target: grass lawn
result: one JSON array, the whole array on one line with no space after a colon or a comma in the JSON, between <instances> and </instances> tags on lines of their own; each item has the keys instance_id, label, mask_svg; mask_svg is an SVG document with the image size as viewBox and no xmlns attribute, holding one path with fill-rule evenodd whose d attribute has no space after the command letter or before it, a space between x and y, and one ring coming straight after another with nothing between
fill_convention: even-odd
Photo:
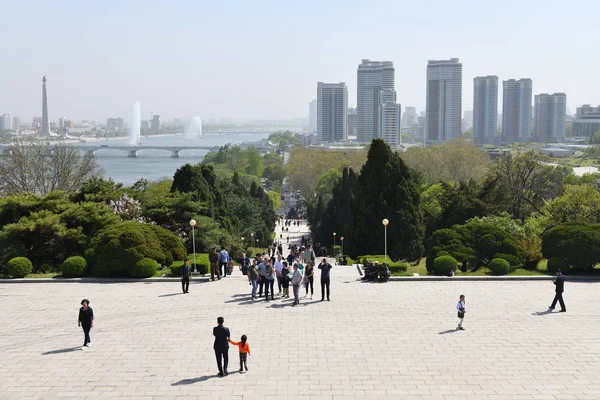
<instances>
[{"instance_id":1,"label":"grass lawn","mask_svg":"<svg viewBox=\"0 0 600 400\"><path fill-rule=\"evenodd\" d=\"M546 268L546 260L542 260L539 264L537 270L531 270L520 268L509 273L508 276L524 276L547 275L552 275ZM415 273L419 274L419 276L425 276L429 275L426 268L426 259L422 258L417 266L409 266L406 272L394 273L391 275L396 276L411 276ZM455 272L457 276L495 276L486 268L481 268L477 271L464 273L459 270Z\"/></svg>"}]
</instances>

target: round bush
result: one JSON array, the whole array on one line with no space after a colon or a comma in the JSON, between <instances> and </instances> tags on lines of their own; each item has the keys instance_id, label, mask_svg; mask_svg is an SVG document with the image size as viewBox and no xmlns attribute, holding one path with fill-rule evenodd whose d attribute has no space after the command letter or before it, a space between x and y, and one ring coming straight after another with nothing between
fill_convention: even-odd
<instances>
[{"instance_id":1,"label":"round bush","mask_svg":"<svg viewBox=\"0 0 600 400\"><path fill-rule=\"evenodd\" d=\"M433 265L434 272L438 274L447 275L452 269L456 270L458 264L457 260L453 257L448 255L446 255L435 258Z\"/></svg>"},{"instance_id":2,"label":"round bush","mask_svg":"<svg viewBox=\"0 0 600 400\"><path fill-rule=\"evenodd\" d=\"M155 260L148 258L144 258L135 264L128 268L128 272L130 276L139 278L143 278L152 277L156 273L160 266Z\"/></svg>"},{"instance_id":3,"label":"round bush","mask_svg":"<svg viewBox=\"0 0 600 400\"><path fill-rule=\"evenodd\" d=\"M8 275L14 278L20 278L24 277L32 272L33 268L31 261L25 257L16 257L9 260L7 264L6 271Z\"/></svg>"},{"instance_id":4,"label":"round bush","mask_svg":"<svg viewBox=\"0 0 600 400\"><path fill-rule=\"evenodd\" d=\"M66 259L63 263L61 267L62 275L66 277L78 277L82 276L85 271L87 267L87 262L83 257L77 256L73 256Z\"/></svg>"},{"instance_id":5,"label":"round bush","mask_svg":"<svg viewBox=\"0 0 600 400\"><path fill-rule=\"evenodd\" d=\"M445 251L441 251L436 254L436 259L437 257L446 256L451 256L451 254L449 252Z\"/></svg>"},{"instance_id":6,"label":"round bush","mask_svg":"<svg viewBox=\"0 0 600 400\"><path fill-rule=\"evenodd\" d=\"M510 270L510 264L507 260L500 258L493 258L488 265L488 268L495 274L499 275L503 275L507 274Z\"/></svg>"},{"instance_id":7,"label":"round bush","mask_svg":"<svg viewBox=\"0 0 600 400\"><path fill-rule=\"evenodd\" d=\"M505 260L509 262L511 268L517 268L521 266L522 264L521 260L516 256L511 254L506 254L498 253L493 256L493 259L498 258L504 259Z\"/></svg>"},{"instance_id":8,"label":"round bush","mask_svg":"<svg viewBox=\"0 0 600 400\"><path fill-rule=\"evenodd\" d=\"M558 269L560 269L562 273L563 272L568 271L570 267L570 266L567 260L563 258L557 257L552 257L547 260L547 269L548 271L553 273Z\"/></svg>"},{"instance_id":9,"label":"round bush","mask_svg":"<svg viewBox=\"0 0 600 400\"><path fill-rule=\"evenodd\" d=\"M197 269L199 273L199 274L203 275L209 272L209 266L205 263L197 263Z\"/></svg>"}]
</instances>

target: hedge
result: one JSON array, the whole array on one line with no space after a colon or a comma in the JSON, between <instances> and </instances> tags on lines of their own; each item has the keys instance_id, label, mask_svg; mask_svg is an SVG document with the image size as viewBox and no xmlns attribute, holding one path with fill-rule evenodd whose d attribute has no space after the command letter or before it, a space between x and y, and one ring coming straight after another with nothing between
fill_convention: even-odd
<instances>
[{"instance_id":1,"label":"hedge","mask_svg":"<svg viewBox=\"0 0 600 400\"><path fill-rule=\"evenodd\" d=\"M493 256L494 259L499 258L503 259L509 262L511 268L515 269L521 266L522 264L521 260L516 256L511 254L508 254L498 253Z\"/></svg>"},{"instance_id":2,"label":"hedge","mask_svg":"<svg viewBox=\"0 0 600 400\"><path fill-rule=\"evenodd\" d=\"M6 273L13 278L22 278L26 276L32 272L33 268L31 261L25 257L15 257L8 261L6 269Z\"/></svg>"},{"instance_id":3,"label":"hedge","mask_svg":"<svg viewBox=\"0 0 600 400\"><path fill-rule=\"evenodd\" d=\"M128 272L130 276L139 278L143 278L152 277L156 273L160 266L155 260L148 258L144 258L132 266L128 268Z\"/></svg>"},{"instance_id":4,"label":"hedge","mask_svg":"<svg viewBox=\"0 0 600 400\"><path fill-rule=\"evenodd\" d=\"M409 264L403 263L400 265L395 265L389 266L390 273L393 274L397 274L402 272L406 272Z\"/></svg>"},{"instance_id":5,"label":"hedge","mask_svg":"<svg viewBox=\"0 0 600 400\"><path fill-rule=\"evenodd\" d=\"M210 272L210 264L208 256L208 253L196 253L196 265L198 270L200 274L205 274ZM174 261L169 267L172 276L181 276L181 269L185 261ZM188 258L190 262L190 268L193 268L194 260L194 254L189 254Z\"/></svg>"},{"instance_id":6,"label":"hedge","mask_svg":"<svg viewBox=\"0 0 600 400\"><path fill-rule=\"evenodd\" d=\"M510 264L507 260L500 258L493 258L488 265L488 268L495 274L499 275L503 275L507 274L510 270L511 268Z\"/></svg>"},{"instance_id":7,"label":"hedge","mask_svg":"<svg viewBox=\"0 0 600 400\"><path fill-rule=\"evenodd\" d=\"M542 242L542 252L544 257L548 259L555 258L564 258L570 266L580 270L592 270L596 264L600 262L600 224L591 224L572 222L568 222L556 226L550 229L543 235Z\"/></svg>"},{"instance_id":8,"label":"hedge","mask_svg":"<svg viewBox=\"0 0 600 400\"><path fill-rule=\"evenodd\" d=\"M87 263L85 259L79 256L73 256L66 259L63 263L61 267L62 275L66 277L79 277L83 275L87 267Z\"/></svg>"},{"instance_id":9,"label":"hedge","mask_svg":"<svg viewBox=\"0 0 600 400\"><path fill-rule=\"evenodd\" d=\"M557 257L552 257L547 260L547 270L553 273L558 269L562 270L561 271L561 272L565 272L569 270L570 266L567 260L563 258Z\"/></svg>"},{"instance_id":10,"label":"hedge","mask_svg":"<svg viewBox=\"0 0 600 400\"><path fill-rule=\"evenodd\" d=\"M458 264L457 260L453 257L448 255L444 255L439 257L435 258L433 265L433 269L435 273L445 275L449 274L452 269L456 270Z\"/></svg>"}]
</instances>

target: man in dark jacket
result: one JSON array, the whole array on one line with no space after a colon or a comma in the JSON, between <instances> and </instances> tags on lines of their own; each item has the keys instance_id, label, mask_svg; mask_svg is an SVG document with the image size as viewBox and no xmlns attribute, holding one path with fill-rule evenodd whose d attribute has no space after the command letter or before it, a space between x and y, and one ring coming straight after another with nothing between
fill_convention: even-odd
<instances>
[{"instance_id":1,"label":"man in dark jacket","mask_svg":"<svg viewBox=\"0 0 600 400\"><path fill-rule=\"evenodd\" d=\"M189 293L189 283L191 276L190 267L188 258L187 257L184 261L184 265L182 267L182 272L181 279L182 289L184 294Z\"/></svg>"},{"instance_id":2,"label":"man in dark jacket","mask_svg":"<svg viewBox=\"0 0 600 400\"><path fill-rule=\"evenodd\" d=\"M218 253L216 248L215 247L213 251L209 253L210 269L211 267L210 273L211 271L211 281L214 281L215 272L216 274L218 279L220 280L221 278L221 274L219 264L219 253Z\"/></svg>"},{"instance_id":3,"label":"man in dark jacket","mask_svg":"<svg viewBox=\"0 0 600 400\"><path fill-rule=\"evenodd\" d=\"M554 309L557 302L557 300L560 304L561 308L560 312L566 312L566 309L562 294L564 291L564 287L565 277L561 272L559 268L556 272L557 277L554 281L555 286L555 296L553 301L549 309Z\"/></svg>"},{"instance_id":4,"label":"man in dark jacket","mask_svg":"<svg viewBox=\"0 0 600 400\"><path fill-rule=\"evenodd\" d=\"M218 317L217 322L219 325L213 328L213 334L215 337L214 345L214 349L217 361L219 371L218 375L222 377L228 375L227 369L228 365L228 350L229 346L228 343L230 336L230 332L228 328L223 326L224 321L224 317Z\"/></svg>"},{"instance_id":5,"label":"man in dark jacket","mask_svg":"<svg viewBox=\"0 0 600 400\"><path fill-rule=\"evenodd\" d=\"M94 316L93 311L91 307L89 307L89 300L84 298L81 302L82 307L79 309L78 326L82 327L84 332L84 343L82 349L89 347L91 345L91 341L89 333L91 329L94 325Z\"/></svg>"}]
</instances>

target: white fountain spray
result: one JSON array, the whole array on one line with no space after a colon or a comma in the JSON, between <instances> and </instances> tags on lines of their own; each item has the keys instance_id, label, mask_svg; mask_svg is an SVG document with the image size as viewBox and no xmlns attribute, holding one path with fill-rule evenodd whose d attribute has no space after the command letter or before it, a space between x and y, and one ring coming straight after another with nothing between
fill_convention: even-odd
<instances>
[{"instance_id":1,"label":"white fountain spray","mask_svg":"<svg viewBox=\"0 0 600 400\"><path fill-rule=\"evenodd\" d=\"M130 145L137 146L140 144L141 134L141 110L139 101L135 101L133 105L133 119L130 134Z\"/></svg>"},{"instance_id":2,"label":"white fountain spray","mask_svg":"<svg viewBox=\"0 0 600 400\"><path fill-rule=\"evenodd\" d=\"M188 138L198 138L202 137L202 122L200 116L196 116L191 119L191 120L187 122L185 129L185 136Z\"/></svg>"}]
</instances>

